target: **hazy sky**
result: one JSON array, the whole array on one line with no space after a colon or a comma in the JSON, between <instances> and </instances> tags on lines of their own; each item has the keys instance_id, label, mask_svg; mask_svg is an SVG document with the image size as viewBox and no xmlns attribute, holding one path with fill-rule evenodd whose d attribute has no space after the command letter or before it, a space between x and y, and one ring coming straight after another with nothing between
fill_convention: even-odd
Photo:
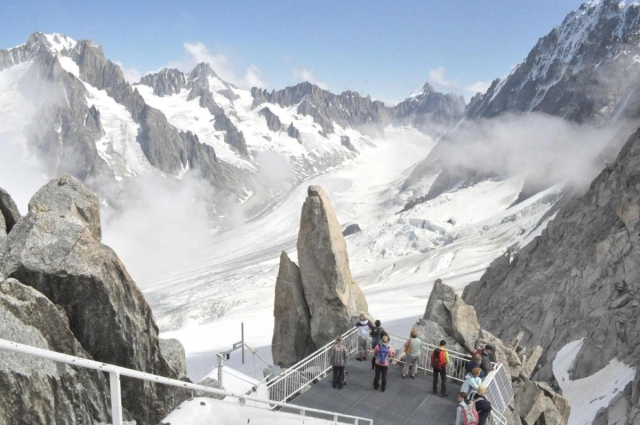
<instances>
[{"instance_id":1,"label":"hazy sky","mask_svg":"<svg viewBox=\"0 0 640 425\"><path fill-rule=\"evenodd\" d=\"M76 39L90 39L102 46L108 59L121 63L130 80L168 65L188 70L198 61L210 60L221 76L242 87L257 85L271 89L279 89L307 79L336 93L348 89L389 102L401 101L428 81L440 91L462 94L467 98L478 90L484 91L493 79L508 74L512 67L524 59L537 40L563 21L564 17L583 2L578 0L490 0L351 1L343 0L311 1L270 0L178 1L17 1L0 0L0 48L8 48L25 42L33 31L64 33Z\"/></svg>"}]
</instances>

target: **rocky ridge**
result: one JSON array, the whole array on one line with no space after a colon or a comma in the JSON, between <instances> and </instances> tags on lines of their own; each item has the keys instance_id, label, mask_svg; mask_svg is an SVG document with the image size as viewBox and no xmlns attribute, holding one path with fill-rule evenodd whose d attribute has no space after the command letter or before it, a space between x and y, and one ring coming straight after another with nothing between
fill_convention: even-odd
<instances>
[{"instance_id":1,"label":"rocky ridge","mask_svg":"<svg viewBox=\"0 0 640 425\"><path fill-rule=\"evenodd\" d=\"M495 348L492 360L503 365L507 374L511 379L514 390L514 397L504 414L508 424L534 424L541 423L559 425L567 425L571 408L566 399L544 382L534 382L531 378L543 352L542 347L535 346L528 349L520 344L524 333L517 334L508 344L481 327L477 319L475 308L464 301L454 290L437 279L434 283L423 318L414 327L422 341L434 345L439 345L440 340L446 340L448 350L471 354L477 348L481 348L491 343Z\"/></svg>"},{"instance_id":2,"label":"rocky ridge","mask_svg":"<svg viewBox=\"0 0 640 425\"><path fill-rule=\"evenodd\" d=\"M479 281L469 284L464 291L464 300L474 303L481 323L504 338L512 337L522 330L524 344L542 346L544 351L536 377L540 380L554 382L552 363L557 354L567 343L584 338L584 343L576 358L572 373L573 379L585 378L604 368L614 358L637 369L640 352L640 301L638 289L640 256L638 248L640 227L640 188L637 171L640 164L640 130L629 138L615 162L604 169L582 196L575 196L562 207L540 236L517 252L509 252L494 261ZM640 420L638 372L626 399L628 408L624 415L630 423Z\"/></svg>"},{"instance_id":3,"label":"rocky ridge","mask_svg":"<svg viewBox=\"0 0 640 425\"><path fill-rule=\"evenodd\" d=\"M274 363L287 367L295 363L349 329L359 314L368 311L367 303L361 290L351 275L346 244L330 200L322 188L318 186L309 186L308 195L302 208L297 248L298 252L299 267L283 252L281 256L280 268L276 284L276 299L274 307L275 324L272 348Z\"/></svg>"},{"instance_id":4,"label":"rocky ridge","mask_svg":"<svg viewBox=\"0 0 640 425\"><path fill-rule=\"evenodd\" d=\"M0 326L0 336L9 340L173 378L184 378L184 351L177 348L175 343L162 351L150 307L114 252L101 243L100 213L98 199L71 176L66 175L43 186L30 200L28 214L20 218L8 234L5 255L0 258L0 313L5 319ZM6 410L12 419L20 418L21 412L29 412L24 423L86 423L103 422L108 409L108 387L103 376L95 373L35 360L16 362L17 355L0 352L0 370L7 380L24 389L21 398L16 398L11 384L0 388L0 404L11 405ZM170 408L190 395L181 390L136 380L122 378L123 404L128 418L134 419L140 424L157 423ZM50 408L51 400L57 400L55 409Z\"/></svg>"}]
</instances>

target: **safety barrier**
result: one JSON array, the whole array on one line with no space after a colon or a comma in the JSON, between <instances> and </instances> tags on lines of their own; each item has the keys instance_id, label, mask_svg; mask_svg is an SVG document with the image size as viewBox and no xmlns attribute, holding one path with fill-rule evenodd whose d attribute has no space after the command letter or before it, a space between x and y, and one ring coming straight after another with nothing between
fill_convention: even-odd
<instances>
[{"instance_id":1,"label":"safety barrier","mask_svg":"<svg viewBox=\"0 0 640 425\"><path fill-rule=\"evenodd\" d=\"M286 370L267 384L271 400L279 402L286 402L296 396L304 389L312 385L319 380L325 377L331 367L329 356L329 351L335 342L332 341L317 350L309 356ZM353 328L342 335L343 343L347 348L349 355L355 353L357 349L357 328Z\"/></svg>"},{"instance_id":2,"label":"safety barrier","mask_svg":"<svg viewBox=\"0 0 640 425\"><path fill-rule=\"evenodd\" d=\"M87 359L21 344L0 338L0 351L5 351L33 356L77 367L81 367L109 373L110 379L112 425L123 425L120 382L120 375L194 391L220 395L237 399L243 406L248 401L254 402L258 406L270 409L279 408L293 411L303 417L308 416L307 413L313 413L315 417L324 417L335 422L354 424L372 424L373 420L338 413L304 407L251 397L244 394L236 394L213 388L172 379Z\"/></svg>"}]
</instances>

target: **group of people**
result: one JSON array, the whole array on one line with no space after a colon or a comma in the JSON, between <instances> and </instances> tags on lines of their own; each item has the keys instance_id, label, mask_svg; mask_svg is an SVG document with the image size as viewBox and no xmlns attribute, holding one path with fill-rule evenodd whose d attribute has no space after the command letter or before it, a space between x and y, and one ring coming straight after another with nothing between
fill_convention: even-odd
<instances>
[{"instance_id":1,"label":"group of people","mask_svg":"<svg viewBox=\"0 0 640 425\"><path fill-rule=\"evenodd\" d=\"M416 331L412 330L409 338L404 345L403 353L395 353L393 349L389 344L389 335L383 329L379 319L373 323L361 314L356 325L358 336L358 361L367 361L367 353L373 353L371 368L374 373L373 388L384 392L387 385L387 374L391 362L397 363L404 357L404 365L402 371L403 380L409 376L412 380L416 377L422 346L422 341L418 336ZM482 381L492 369L490 356L495 352L494 346L487 344L484 348L476 351L466 366L466 376L460 391L457 395L458 403L456 421L455 425L462 425L470 423L484 425L491 411L491 404L486 395L486 388L482 385ZM440 382L440 396L447 397L447 371L450 361L445 340L441 340L439 347L433 350L430 358L430 362L433 372L433 393L438 395L438 387ZM339 335L329 353L331 364L333 368L333 388L341 389L346 385L345 374L345 368L349 356L347 347L343 343Z\"/></svg>"}]
</instances>

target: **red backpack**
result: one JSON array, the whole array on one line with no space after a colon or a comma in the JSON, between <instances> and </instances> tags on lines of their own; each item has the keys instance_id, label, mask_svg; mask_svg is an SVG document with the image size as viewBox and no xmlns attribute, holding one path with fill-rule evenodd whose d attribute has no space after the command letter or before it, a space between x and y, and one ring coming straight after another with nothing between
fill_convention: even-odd
<instances>
[{"instance_id":1,"label":"red backpack","mask_svg":"<svg viewBox=\"0 0 640 425\"><path fill-rule=\"evenodd\" d=\"M433 352L431 358L431 364L433 368L438 369L442 368L447 366L446 358L446 354L445 351L439 348L435 348Z\"/></svg>"}]
</instances>

